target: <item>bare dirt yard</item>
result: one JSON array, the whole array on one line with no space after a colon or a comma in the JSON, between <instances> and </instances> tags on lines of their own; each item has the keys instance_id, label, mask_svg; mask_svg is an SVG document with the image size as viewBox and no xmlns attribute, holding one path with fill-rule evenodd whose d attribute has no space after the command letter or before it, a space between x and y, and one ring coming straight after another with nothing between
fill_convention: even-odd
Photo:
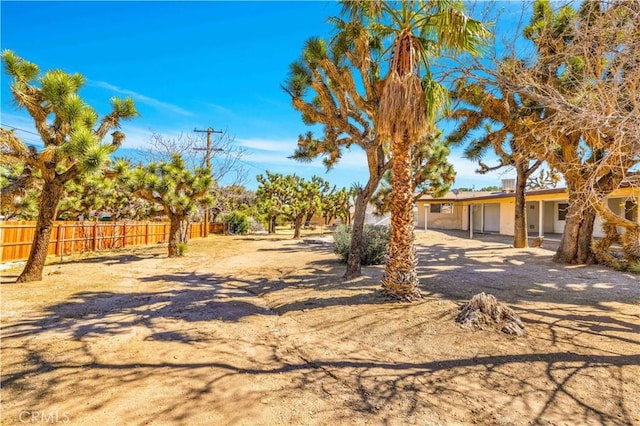
<instances>
[{"instance_id":1,"label":"bare dirt yard","mask_svg":"<svg viewBox=\"0 0 640 426\"><path fill-rule=\"evenodd\" d=\"M164 246L145 247L98 255L73 257L46 267L43 282L15 285L18 269L3 270L1 289L2 377L2 425L57 423L92 425L332 425L477 424L500 425L640 425L640 277L599 267L560 266L551 262L552 251L540 248L517 250L509 247L509 239L488 235L469 240L458 234L417 230L419 269L424 300L411 304L385 301L378 292L383 267L364 268L365 276L348 282L342 279L344 267L332 252L331 245L312 236L295 242L288 236L217 236L191 241L186 257L167 259ZM461 306L474 294L485 291L511 306L522 317L527 334L516 339L492 330L470 331L453 322Z\"/></svg>"}]
</instances>

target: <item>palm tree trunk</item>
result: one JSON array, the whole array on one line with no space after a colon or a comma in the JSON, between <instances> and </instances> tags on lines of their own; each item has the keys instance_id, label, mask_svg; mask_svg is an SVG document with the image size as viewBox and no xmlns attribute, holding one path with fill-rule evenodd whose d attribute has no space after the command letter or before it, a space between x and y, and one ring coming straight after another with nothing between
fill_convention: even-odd
<instances>
[{"instance_id":1,"label":"palm tree trunk","mask_svg":"<svg viewBox=\"0 0 640 426\"><path fill-rule=\"evenodd\" d=\"M392 150L393 154L392 167L393 178L392 185L391 232L384 277L382 281L382 289L385 295L397 299L411 301L422 298L418 286L419 282L416 269L417 265L414 241L413 195L412 180L411 153L411 145L408 132L404 131L402 137L394 137Z\"/></svg>"},{"instance_id":2,"label":"palm tree trunk","mask_svg":"<svg viewBox=\"0 0 640 426\"><path fill-rule=\"evenodd\" d=\"M37 281L42 280L42 275L48 252L48 248L58 205L63 193L63 186L61 182L55 180L44 183L40 200L40 208L36 227L34 240L31 247L30 254L24 269L17 279L18 283Z\"/></svg>"}]
</instances>

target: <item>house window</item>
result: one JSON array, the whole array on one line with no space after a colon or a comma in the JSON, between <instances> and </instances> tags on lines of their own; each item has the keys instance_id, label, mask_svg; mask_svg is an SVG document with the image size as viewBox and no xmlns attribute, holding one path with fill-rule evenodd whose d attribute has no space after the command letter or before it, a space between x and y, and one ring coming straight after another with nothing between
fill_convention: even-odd
<instances>
[{"instance_id":1,"label":"house window","mask_svg":"<svg viewBox=\"0 0 640 426\"><path fill-rule=\"evenodd\" d=\"M437 204L430 204L430 213L452 214L453 212L453 203L441 203Z\"/></svg>"},{"instance_id":2,"label":"house window","mask_svg":"<svg viewBox=\"0 0 640 426\"><path fill-rule=\"evenodd\" d=\"M567 203L559 203L558 206L558 220L561 221L565 221L569 206L569 204Z\"/></svg>"},{"instance_id":3,"label":"house window","mask_svg":"<svg viewBox=\"0 0 640 426\"><path fill-rule=\"evenodd\" d=\"M632 201L627 200L625 203L625 219L636 222L637 218L637 208L636 204Z\"/></svg>"}]
</instances>

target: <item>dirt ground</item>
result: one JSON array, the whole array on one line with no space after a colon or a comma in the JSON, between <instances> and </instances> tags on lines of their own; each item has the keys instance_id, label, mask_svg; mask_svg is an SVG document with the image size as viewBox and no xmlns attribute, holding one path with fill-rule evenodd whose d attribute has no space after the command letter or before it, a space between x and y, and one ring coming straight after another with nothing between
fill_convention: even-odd
<instances>
[{"instance_id":1,"label":"dirt ground","mask_svg":"<svg viewBox=\"0 0 640 426\"><path fill-rule=\"evenodd\" d=\"M470 241L459 234L417 230L419 272L424 300L411 304L386 301L377 293L383 267L364 268L365 277L343 281L344 266L339 263L329 244L314 236L296 242L288 236L217 236L191 241L186 257L167 259L164 245L74 258L47 266L43 282L15 285L18 268L3 271L1 289L2 375L2 425L53 423L93 425L341 425L410 424L433 425L479 424L498 425L640 425L640 277L597 267L560 266L551 262L552 251L542 248L515 250L504 237L482 236ZM453 322L460 306L474 294L485 291L514 308L526 324L526 336L515 338L490 330L468 331Z\"/></svg>"}]
</instances>

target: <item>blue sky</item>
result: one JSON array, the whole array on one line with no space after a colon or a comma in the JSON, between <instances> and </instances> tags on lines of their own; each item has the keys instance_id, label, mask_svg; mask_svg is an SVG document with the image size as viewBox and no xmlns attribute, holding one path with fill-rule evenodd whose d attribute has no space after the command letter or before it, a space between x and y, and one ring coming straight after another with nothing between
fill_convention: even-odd
<instances>
[{"instance_id":1,"label":"blue sky","mask_svg":"<svg viewBox=\"0 0 640 426\"><path fill-rule=\"evenodd\" d=\"M330 37L331 26L326 23L327 17L340 14L337 4L322 1L284 2L16 2L2 1L0 5L1 23L1 46L40 66L41 70L56 68L83 74L88 81L80 94L102 114L108 113L110 97L133 97L141 116L122 125L127 137L123 148L143 148L148 145L152 131L171 137L209 127L225 130L235 138L234 144L247 150L243 160L248 172L246 187L256 189L255 175L268 170L283 173L295 173L307 177L316 174L339 186L349 186L355 182L366 183L367 173L364 152L354 146L330 172L318 161L305 165L288 159L295 149L298 135L309 130L280 87L286 78L289 64L297 59L306 39L313 36ZM454 150L450 158L457 172L456 187L499 185L502 176L497 173L484 176L475 174L476 164L462 159L460 150ZM10 95L7 78L3 72L1 84L1 123L33 132L33 127L26 112L16 110ZM18 131L23 140L33 143L39 138L30 133Z\"/></svg>"}]
</instances>

